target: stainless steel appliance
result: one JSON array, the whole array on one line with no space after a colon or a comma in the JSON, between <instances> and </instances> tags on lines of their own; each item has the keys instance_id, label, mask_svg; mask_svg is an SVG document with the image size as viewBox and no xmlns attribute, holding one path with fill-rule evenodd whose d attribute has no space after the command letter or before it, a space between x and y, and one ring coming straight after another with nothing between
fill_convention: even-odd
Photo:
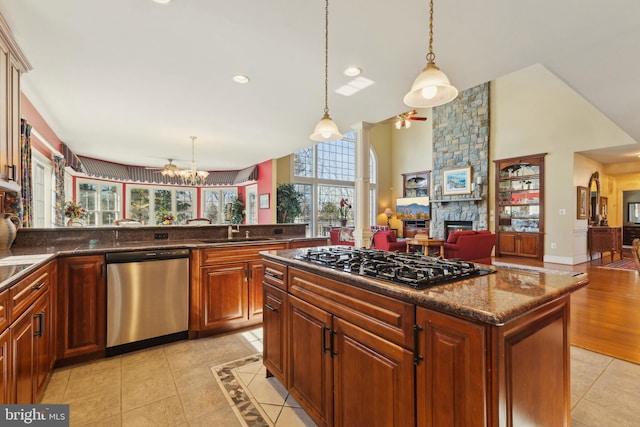
<instances>
[{"instance_id":1,"label":"stainless steel appliance","mask_svg":"<svg viewBox=\"0 0 640 427\"><path fill-rule=\"evenodd\" d=\"M107 272L107 355L109 356L180 339L187 337L189 304L189 249L168 249L164 250L136 251L111 253L106 254Z\"/></svg>"},{"instance_id":2,"label":"stainless steel appliance","mask_svg":"<svg viewBox=\"0 0 640 427\"><path fill-rule=\"evenodd\" d=\"M485 275L496 271L490 267L456 259L445 259L409 253L390 252L377 249L368 249L345 246L325 247L307 249L294 257L299 260L307 261L343 271L384 280L420 289L444 283L463 279L474 276Z\"/></svg>"}]
</instances>

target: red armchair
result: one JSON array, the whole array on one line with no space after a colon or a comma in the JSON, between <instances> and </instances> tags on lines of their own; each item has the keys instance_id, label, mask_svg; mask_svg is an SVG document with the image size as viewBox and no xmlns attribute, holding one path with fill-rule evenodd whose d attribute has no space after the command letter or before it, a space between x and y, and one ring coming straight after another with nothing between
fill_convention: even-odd
<instances>
[{"instance_id":1,"label":"red armchair","mask_svg":"<svg viewBox=\"0 0 640 427\"><path fill-rule=\"evenodd\" d=\"M463 230L450 233L444 245L445 253L445 259L454 258L477 263L488 264L492 264L491 255L496 242L496 235L487 230L478 231L468 230Z\"/></svg>"},{"instance_id":2,"label":"red armchair","mask_svg":"<svg viewBox=\"0 0 640 427\"><path fill-rule=\"evenodd\" d=\"M335 227L330 229L330 239L332 245L340 245L355 246L355 240L353 236L353 230L347 228Z\"/></svg>"},{"instance_id":3,"label":"red armchair","mask_svg":"<svg viewBox=\"0 0 640 427\"><path fill-rule=\"evenodd\" d=\"M388 230L384 231L383 230L375 232L373 236L373 242L372 247L383 250L388 251L395 251L406 252L406 242L404 239L399 241L396 237L395 231Z\"/></svg>"}]
</instances>

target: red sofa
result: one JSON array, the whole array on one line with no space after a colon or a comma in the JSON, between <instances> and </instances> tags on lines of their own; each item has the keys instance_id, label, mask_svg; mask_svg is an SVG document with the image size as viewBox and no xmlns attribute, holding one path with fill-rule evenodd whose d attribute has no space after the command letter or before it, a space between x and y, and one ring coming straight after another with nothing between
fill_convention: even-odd
<instances>
[{"instance_id":1,"label":"red sofa","mask_svg":"<svg viewBox=\"0 0 640 427\"><path fill-rule=\"evenodd\" d=\"M496 235L487 230L476 231L472 230L463 230L450 233L444 245L446 259L453 258L484 264L492 264L491 255L496 242Z\"/></svg>"},{"instance_id":2,"label":"red sofa","mask_svg":"<svg viewBox=\"0 0 640 427\"><path fill-rule=\"evenodd\" d=\"M355 246L355 240L353 234L353 230L349 228L335 227L330 229L330 239L332 245L340 245Z\"/></svg>"}]
</instances>

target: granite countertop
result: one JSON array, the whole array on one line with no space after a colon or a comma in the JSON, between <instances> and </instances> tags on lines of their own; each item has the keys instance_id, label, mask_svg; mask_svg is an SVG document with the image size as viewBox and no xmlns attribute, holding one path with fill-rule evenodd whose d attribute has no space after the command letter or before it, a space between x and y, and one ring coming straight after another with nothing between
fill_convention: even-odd
<instances>
[{"instance_id":1,"label":"granite countertop","mask_svg":"<svg viewBox=\"0 0 640 427\"><path fill-rule=\"evenodd\" d=\"M110 242L91 241L87 243L81 243L57 244L53 246L14 247L10 249L0 250L0 292L8 288L49 261L61 256L102 255L108 252L122 252L132 250L176 249L180 248L197 249L233 246L240 245L244 246L263 245L267 243L313 240L317 237L286 237L281 239L265 237L261 238L255 237L248 239L244 238L199 240L154 240L150 241Z\"/></svg>"},{"instance_id":2,"label":"granite countertop","mask_svg":"<svg viewBox=\"0 0 640 427\"><path fill-rule=\"evenodd\" d=\"M587 274L536 268L495 267L495 273L443 284L420 290L369 277L361 276L300 260L293 258L296 254L307 249L267 251L262 253L264 257L339 281L418 305L484 323L495 325L501 325L539 306L582 288L589 283Z\"/></svg>"}]
</instances>

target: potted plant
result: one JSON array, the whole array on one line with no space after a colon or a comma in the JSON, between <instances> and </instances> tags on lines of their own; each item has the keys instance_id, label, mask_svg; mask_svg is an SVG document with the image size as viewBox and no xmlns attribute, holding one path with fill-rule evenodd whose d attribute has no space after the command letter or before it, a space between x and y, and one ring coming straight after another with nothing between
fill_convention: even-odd
<instances>
[{"instance_id":1,"label":"potted plant","mask_svg":"<svg viewBox=\"0 0 640 427\"><path fill-rule=\"evenodd\" d=\"M80 204L76 204L72 201L68 201L65 203L64 214L69 219L67 223L68 226L79 225L83 225L83 223L79 220L84 218L86 215L86 211Z\"/></svg>"},{"instance_id":2,"label":"potted plant","mask_svg":"<svg viewBox=\"0 0 640 427\"><path fill-rule=\"evenodd\" d=\"M342 198L339 203L338 208L338 215L340 223L343 227L347 225L348 217L351 211L352 207L352 206L347 199Z\"/></svg>"},{"instance_id":3,"label":"potted plant","mask_svg":"<svg viewBox=\"0 0 640 427\"><path fill-rule=\"evenodd\" d=\"M238 198L236 198L230 203L228 219L231 224L240 224L244 221L245 217L245 206L243 202Z\"/></svg>"},{"instance_id":4,"label":"potted plant","mask_svg":"<svg viewBox=\"0 0 640 427\"><path fill-rule=\"evenodd\" d=\"M276 194L277 218L277 223L293 223L295 219L302 214L302 206L303 194L297 191L296 191L294 183L286 183L278 186Z\"/></svg>"}]
</instances>

